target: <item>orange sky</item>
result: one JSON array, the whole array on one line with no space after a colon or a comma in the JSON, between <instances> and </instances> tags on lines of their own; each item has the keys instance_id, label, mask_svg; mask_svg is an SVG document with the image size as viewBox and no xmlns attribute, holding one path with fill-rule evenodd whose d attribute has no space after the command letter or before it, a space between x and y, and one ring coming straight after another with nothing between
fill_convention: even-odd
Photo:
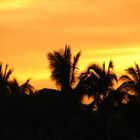
<instances>
[{"instance_id":1,"label":"orange sky","mask_svg":"<svg viewBox=\"0 0 140 140\"><path fill-rule=\"evenodd\" d=\"M46 55L49 51L56 50L65 46L65 44L69 44L75 54L78 50L82 50L82 54L79 65L81 72L89 64L92 62L96 62L101 63L110 59L114 61L117 73L121 73L126 68L133 65L134 61L140 62L140 0L0 0L0 62L7 63L14 68L14 75L21 81L31 77L33 85L37 88L50 87L54 87L54 86L49 79L50 72L48 68L48 62L46 58Z\"/></svg>"}]
</instances>

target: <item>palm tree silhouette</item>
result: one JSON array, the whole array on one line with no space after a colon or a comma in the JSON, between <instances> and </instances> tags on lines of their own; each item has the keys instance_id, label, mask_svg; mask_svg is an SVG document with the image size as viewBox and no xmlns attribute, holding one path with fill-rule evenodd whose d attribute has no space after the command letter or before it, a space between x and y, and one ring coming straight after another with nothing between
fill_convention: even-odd
<instances>
[{"instance_id":1,"label":"palm tree silhouette","mask_svg":"<svg viewBox=\"0 0 140 140\"><path fill-rule=\"evenodd\" d=\"M2 97L7 95L9 92L9 87L8 86L10 77L13 71L13 69L8 69L8 65L6 64L5 68L3 68L2 62L0 65L0 96L2 96Z\"/></svg>"},{"instance_id":2,"label":"palm tree silhouette","mask_svg":"<svg viewBox=\"0 0 140 140\"><path fill-rule=\"evenodd\" d=\"M134 95L133 98L134 99L140 102L140 69L138 64L136 63L135 62L135 67L130 67L124 71L126 71L126 74L121 76L120 79L124 81L123 82L121 85L122 90L126 92L130 95L132 94ZM133 96L128 96L131 97Z\"/></svg>"},{"instance_id":3,"label":"palm tree silhouette","mask_svg":"<svg viewBox=\"0 0 140 140\"><path fill-rule=\"evenodd\" d=\"M101 66L97 64L92 64L88 67L86 72L82 73L85 75L86 75L84 87L85 87L85 91L84 92L91 96L92 94L94 97L94 102L91 104L94 104L96 107L102 104L102 102L106 100L110 95L114 89L114 83L117 82L117 77L115 73L113 72L113 68L114 66L112 61L110 60L109 64L107 68L106 67L105 63L104 62L102 66Z\"/></svg>"},{"instance_id":4,"label":"palm tree silhouette","mask_svg":"<svg viewBox=\"0 0 140 140\"><path fill-rule=\"evenodd\" d=\"M62 49L59 51L55 51L48 53L49 66L51 70L51 76L52 80L54 80L55 81L57 86L59 86L61 90L67 92L72 90L73 88L73 86L76 81L75 77L76 73L77 68L78 69L77 65L81 54L81 52L78 52L73 58L72 60L72 56L71 49L70 47L66 45L65 48L66 49Z\"/></svg>"},{"instance_id":5,"label":"palm tree silhouette","mask_svg":"<svg viewBox=\"0 0 140 140\"><path fill-rule=\"evenodd\" d=\"M117 76L114 72L113 70L114 66L112 61L110 60L109 64L106 66L104 62L102 66L101 66L97 64L91 64L87 69L81 76L84 77L82 76L86 77L84 81L84 93L86 93L90 96L93 96L94 99L92 103L87 106L86 105L85 111L88 115L92 113L97 115L100 123L100 125L98 125L99 129L101 132L104 139L110 139L110 134L111 136L110 130L108 127L108 119L112 119L111 116L112 112L118 108L121 107L122 103L123 100L125 95L123 91L122 92L120 87L116 88L115 87L115 83L118 81Z\"/></svg>"},{"instance_id":6,"label":"palm tree silhouette","mask_svg":"<svg viewBox=\"0 0 140 140\"><path fill-rule=\"evenodd\" d=\"M34 87L29 83L30 81L30 79L27 79L24 83L20 85L16 78L15 78L9 82L10 93L13 94L28 94L29 95L34 93Z\"/></svg>"},{"instance_id":7,"label":"palm tree silhouette","mask_svg":"<svg viewBox=\"0 0 140 140\"><path fill-rule=\"evenodd\" d=\"M28 79L20 86L21 88L21 92L27 94L32 95L30 94L34 94L35 89L34 88L30 83L30 80L32 79Z\"/></svg>"}]
</instances>

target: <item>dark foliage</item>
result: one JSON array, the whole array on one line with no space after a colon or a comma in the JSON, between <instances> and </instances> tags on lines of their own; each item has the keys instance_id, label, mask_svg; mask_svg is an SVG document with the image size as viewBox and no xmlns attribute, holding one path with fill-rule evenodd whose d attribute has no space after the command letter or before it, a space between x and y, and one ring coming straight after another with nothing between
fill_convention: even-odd
<instances>
[{"instance_id":1,"label":"dark foliage","mask_svg":"<svg viewBox=\"0 0 140 140\"><path fill-rule=\"evenodd\" d=\"M140 139L140 71L139 67L136 63L134 68L128 68L126 71L127 73L119 78L123 81L119 87L115 88L114 84L119 80L113 70L114 65L111 60L106 68L105 62L102 66L95 64L90 65L85 72L80 75L80 78L77 82L76 75L78 61L81 53L77 53L72 59L71 49L68 45L64 49L47 54L50 64L50 68L52 73L51 77L62 90L48 89L46 88L36 91L30 83L30 79L27 79L24 83L20 84L15 78L13 79L10 78L13 70L8 68L7 64L4 69L1 63L0 66L0 140L10 140L8 139L20 140L30 139L39 140L88 140L92 139L97 140L116 140L120 139L127 140ZM93 103L86 105L81 102L84 94L86 94L90 97L94 97Z\"/></svg>"}]
</instances>

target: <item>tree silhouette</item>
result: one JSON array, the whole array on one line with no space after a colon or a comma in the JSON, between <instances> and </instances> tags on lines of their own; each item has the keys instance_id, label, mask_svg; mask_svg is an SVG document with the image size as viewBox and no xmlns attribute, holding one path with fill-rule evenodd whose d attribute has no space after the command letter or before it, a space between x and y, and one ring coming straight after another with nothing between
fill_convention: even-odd
<instances>
[{"instance_id":1,"label":"tree silhouette","mask_svg":"<svg viewBox=\"0 0 140 140\"><path fill-rule=\"evenodd\" d=\"M118 80L113 68L114 68L113 62L111 60L107 66L104 62L102 65L92 64L87 67L86 71L80 74L79 81L77 81L76 76L78 67L78 63L81 53L79 51L73 58L72 55L71 48L66 45L64 49L48 53L49 65L52 73L51 77L62 91L46 88L36 91L30 83L30 79L28 79L24 82L20 84L17 79L11 79L11 75L14 69L9 69L7 64L3 67L0 63L0 109L1 113L0 118L0 137L7 139L13 138L14 139L61 139L59 140L68 139L79 139L83 140L92 137L96 140L101 139L134 139L140 136L139 129L136 128L140 126L139 116L140 118L140 69L137 63L134 67L126 68L126 74L122 75L119 80L123 81L118 87L114 85ZM93 101L90 105L79 103L79 97L85 94L92 97ZM75 94L60 94L62 93L77 93ZM28 96L27 94L31 95L35 92L34 96ZM122 104L124 100L126 104Z\"/></svg>"},{"instance_id":2,"label":"tree silhouette","mask_svg":"<svg viewBox=\"0 0 140 140\"><path fill-rule=\"evenodd\" d=\"M81 54L81 52L78 52L73 58L72 60L72 56L71 49L70 47L66 45L65 47L66 48L59 51L55 51L48 53L49 66L51 70L51 76L52 80L54 80L58 86L59 86L61 90L66 92L71 91L72 88L73 90L73 85L75 82L75 78L76 70L78 69L77 65Z\"/></svg>"},{"instance_id":3,"label":"tree silhouette","mask_svg":"<svg viewBox=\"0 0 140 140\"><path fill-rule=\"evenodd\" d=\"M102 104L103 101L107 99L110 95L108 95L114 91L114 84L116 80L117 82L117 77L115 73L113 72L113 68L114 66L112 61L110 61L108 66L107 69L105 64L104 62L102 66L101 66L97 64L92 64L86 69L88 70L81 75L86 75L84 87L85 92L84 90L84 92L91 96L92 95L94 96L94 100L93 104L97 107Z\"/></svg>"},{"instance_id":4,"label":"tree silhouette","mask_svg":"<svg viewBox=\"0 0 140 140\"><path fill-rule=\"evenodd\" d=\"M35 89L34 88L29 82L30 82L30 79L27 79L24 83L20 85L18 81L16 81L18 80L14 78L14 79L9 82L10 93L13 94L26 94L30 95L28 94L33 94Z\"/></svg>"},{"instance_id":5,"label":"tree silhouette","mask_svg":"<svg viewBox=\"0 0 140 140\"><path fill-rule=\"evenodd\" d=\"M131 95L132 94L134 95L133 98L134 99L140 102L140 69L138 64L136 63L135 62L135 67L130 67L124 71L126 71L126 74L121 76L120 79L124 81L123 82L121 86L122 90L126 92ZM128 96L131 97L133 96Z\"/></svg>"},{"instance_id":6,"label":"tree silhouette","mask_svg":"<svg viewBox=\"0 0 140 140\"><path fill-rule=\"evenodd\" d=\"M6 96L9 92L9 87L8 86L10 77L13 71L13 69L8 69L8 67L7 63L4 69L2 64L1 62L0 67L0 96Z\"/></svg>"}]
</instances>

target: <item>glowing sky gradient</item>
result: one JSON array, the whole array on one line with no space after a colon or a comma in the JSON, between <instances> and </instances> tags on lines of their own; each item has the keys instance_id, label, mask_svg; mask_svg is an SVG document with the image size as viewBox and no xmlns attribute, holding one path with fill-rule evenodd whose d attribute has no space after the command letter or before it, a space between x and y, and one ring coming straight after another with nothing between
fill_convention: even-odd
<instances>
[{"instance_id":1,"label":"glowing sky gradient","mask_svg":"<svg viewBox=\"0 0 140 140\"><path fill-rule=\"evenodd\" d=\"M123 69L133 65L136 62L140 62L140 0L0 0L0 62L11 64L9 66L14 68L14 75L21 81L30 77L32 78L32 82L36 88L49 87L54 87L54 86L49 79L50 72L48 68L48 62L45 55L50 51L57 50L65 46L65 44L69 44L74 52L75 53L82 49L82 54L79 65L80 67L80 72L86 68L91 62L96 62L100 64L104 61L108 62L111 58L115 64L115 70L119 73L123 72Z\"/></svg>"}]
</instances>

